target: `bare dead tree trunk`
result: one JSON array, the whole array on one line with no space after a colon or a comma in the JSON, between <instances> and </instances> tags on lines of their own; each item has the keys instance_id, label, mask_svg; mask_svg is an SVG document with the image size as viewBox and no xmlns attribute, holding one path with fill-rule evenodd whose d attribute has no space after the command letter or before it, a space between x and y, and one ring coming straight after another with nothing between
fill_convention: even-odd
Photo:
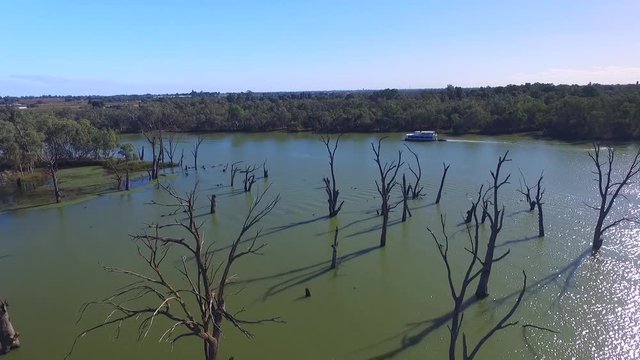
<instances>
[{"instance_id":1,"label":"bare dead tree trunk","mask_svg":"<svg viewBox=\"0 0 640 360\"><path fill-rule=\"evenodd\" d=\"M250 191L252 186L255 182L255 175L253 174L257 168L255 165L251 166L247 165L243 171L241 172L245 174L245 177L243 183L243 187L245 192L249 192Z\"/></svg>"},{"instance_id":2,"label":"bare dead tree trunk","mask_svg":"<svg viewBox=\"0 0 640 360\"><path fill-rule=\"evenodd\" d=\"M181 170L183 167L184 151L184 149L181 149L180 165Z\"/></svg>"},{"instance_id":3,"label":"bare dead tree trunk","mask_svg":"<svg viewBox=\"0 0 640 360\"><path fill-rule=\"evenodd\" d=\"M268 169L266 167L266 162L267 161L263 162L262 166L263 172L263 178L267 179L269 175L268 173Z\"/></svg>"},{"instance_id":4,"label":"bare dead tree trunk","mask_svg":"<svg viewBox=\"0 0 640 360\"><path fill-rule=\"evenodd\" d=\"M336 188L336 184L334 168L334 159L335 155L341 135L339 135L336 139L333 147L330 146L331 142L331 136L323 137L322 135L321 140L324 144L327 150L329 158L329 162L331 174L331 179L324 177L323 181L325 185L325 191L328 197L329 217L334 217L338 214L342 207L344 201L341 202L339 206L338 205L339 190Z\"/></svg>"},{"instance_id":5,"label":"bare dead tree trunk","mask_svg":"<svg viewBox=\"0 0 640 360\"><path fill-rule=\"evenodd\" d=\"M194 159L194 168L197 172L197 160L198 156L199 148L204 140L202 137L198 137L196 143L195 143L193 148L191 151L193 155Z\"/></svg>"},{"instance_id":6,"label":"bare dead tree trunk","mask_svg":"<svg viewBox=\"0 0 640 360\"><path fill-rule=\"evenodd\" d=\"M334 238L333 243L331 246L332 248L332 252L331 269L335 269L337 266L337 261L338 237L338 232L339 228L336 226L334 234Z\"/></svg>"},{"instance_id":7,"label":"bare dead tree trunk","mask_svg":"<svg viewBox=\"0 0 640 360\"><path fill-rule=\"evenodd\" d=\"M532 199L531 193L532 187L528 186L528 185L524 176L524 175L520 169L519 170L521 176L520 181L520 188L518 192L525 196L526 201L529 208L529 211L533 211L535 209L536 203Z\"/></svg>"},{"instance_id":8,"label":"bare dead tree trunk","mask_svg":"<svg viewBox=\"0 0 640 360\"><path fill-rule=\"evenodd\" d=\"M50 176L51 176L54 193L54 197L57 204L61 202L61 193L59 187L57 175L57 161L53 160L48 163L48 171Z\"/></svg>"},{"instance_id":9,"label":"bare dead tree trunk","mask_svg":"<svg viewBox=\"0 0 640 360\"><path fill-rule=\"evenodd\" d=\"M214 194L212 195L211 195L209 199L210 199L210 214L214 214L216 211L216 195Z\"/></svg>"},{"instance_id":10,"label":"bare dead tree trunk","mask_svg":"<svg viewBox=\"0 0 640 360\"><path fill-rule=\"evenodd\" d=\"M164 147L165 153L166 152L168 157L171 164L174 164L174 158L177 147L175 141L175 137L173 133L169 133L167 140L168 146Z\"/></svg>"},{"instance_id":11,"label":"bare dead tree trunk","mask_svg":"<svg viewBox=\"0 0 640 360\"><path fill-rule=\"evenodd\" d=\"M19 334L15 331L10 319L8 309L9 303L5 300L0 300L0 355L5 354L12 350L20 347Z\"/></svg>"},{"instance_id":12,"label":"bare dead tree trunk","mask_svg":"<svg viewBox=\"0 0 640 360\"><path fill-rule=\"evenodd\" d=\"M600 197L600 204L598 207L587 205L592 209L598 211L598 217L594 231L592 247L592 254L595 255L599 250L603 243L603 236L607 231L623 222L632 221L638 220L632 217L623 217L605 225L606 219L623 188L631 184L631 180L640 172L640 147L636 152L630 164L622 177L618 182L611 179L614 174L615 151L612 147L607 148L607 159L605 164L600 157L600 153L601 149L600 144L593 144L594 149L593 153L589 153L589 157L593 160L596 169L595 173Z\"/></svg>"},{"instance_id":13,"label":"bare dead tree trunk","mask_svg":"<svg viewBox=\"0 0 640 360\"><path fill-rule=\"evenodd\" d=\"M446 165L443 161L443 173L442 175L440 184L436 199L436 204L439 204L441 197L443 187L448 169L449 169L450 165Z\"/></svg>"},{"instance_id":14,"label":"bare dead tree trunk","mask_svg":"<svg viewBox=\"0 0 640 360\"><path fill-rule=\"evenodd\" d=\"M144 149L144 145L142 145L140 150L138 156L141 161L144 161L144 153L145 155Z\"/></svg>"},{"instance_id":15,"label":"bare dead tree trunk","mask_svg":"<svg viewBox=\"0 0 640 360\"><path fill-rule=\"evenodd\" d=\"M382 165L380 154L381 141L385 139L385 137L378 139L377 147L371 142L371 146L375 156L374 160L378 166L380 181L375 180L377 190L381 197L381 214L383 217L383 221L380 240L380 247L384 247L386 244L386 240L388 221L390 211L398 205L390 206L390 193L397 184L396 179L399 169L403 165L402 158L402 152L398 150L398 160Z\"/></svg>"},{"instance_id":16,"label":"bare dead tree trunk","mask_svg":"<svg viewBox=\"0 0 640 360\"><path fill-rule=\"evenodd\" d=\"M230 170L231 177L230 186L232 187L234 186L234 182L235 176L238 171L240 171L240 167L236 167L236 165L241 163L241 161L239 161L231 164L231 172Z\"/></svg>"},{"instance_id":17,"label":"bare dead tree trunk","mask_svg":"<svg viewBox=\"0 0 640 360\"><path fill-rule=\"evenodd\" d=\"M542 199L543 194L544 196L545 189L542 189L541 184L543 178L543 174L541 174L537 182L536 189L535 204L537 205L538 213L538 226L539 232L538 236L541 237L545 236L542 205L543 204Z\"/></svg>"},{"instance_id":18,"label":"bare dead tree trunk","mask_svg":"<svg viewBox=\"0 0 640 360\"><path fill-rule=\"evenodd\" d=\"M125 178L125 190L128 191L130 190L130 174L128 169L126 169Z\"/></svg>"},{"instance_id":19,"label":"bare dead tree trunk","mask_svg":"<svg viewBox=\"0 0 640 360\"><path fill-rule=\"evenodd\" d=\"M511 174L506 176L504 180L500 180L500 172L502 165L506 162L511 161L511 159L507 159L508 151L499 159L495 172L491 171L491 175L493 180L493 186L488 190L492 191L493 199L491 204L493 209L492 213L487 210L487 217L490 223L490 234L485 254L480 277L475 295L478 300L488 296L488 285L493 263L501 260L509 254L510 250L497 258L494 258L495 246L498 235L502 228L504 215L504 206L500 209L498 203L498 190L505 184L507 184Z\"/></svg>"},{"instance_id":20,"label":"bare dead tree trunk","mask_svg":"<svg viewBox=\"0 0 640 360\"><path fill-rule=\"evenodd\" d=\"M411 212L408 206L409 193L410 194L412 189L412 185L407 186L405 174L403 174L402 181L403 209L402 218L402 222L406 222L407 214L410 218L412 216Z\"/></svg>"},{"instance_id":21,"label":"bare dead tree trunk","mask_svg":"<svg viewBox=\"0 0 640 360\"><path fill-rule=\"evenodd\" d=\"M202 223L197 222L195 211L196 187L183 197L168 187L163 187L175 201L175 204L154 204L172 209L171 214L187 214L182 220L174 219L165 224L150 224L146 231L133 237L138 247L138 253L147 265L147 271L143 273L114 267L105 267L106 271L127 276L132 279L130 284L120 288L113 294L100 301L89 302L81 307L81 319L88 308L98 304L112 309L107 320L82 331L78 334L65 359L69 358L79 340L87 334L103 328L114 327L118 330L123 323L138 322L138 337L141 341L147 337L154 324L156 318L162 318L168 326L160 337L159 342L167 341L173 343L191 337L200 338L206 359L218 359L223 323L228 322L249 338L254 335L245 328L245 324L257 324L271 322L283 322L277 317L248 321L237 317L240 312L228 311L226 290L231 282L232 268L236 261L244 256L260 254L266 244L259 244L260 230L249 236L255 226L274 209L279 200L279 195L269 201L265 200L268 187L253 200L237 237L232 241L225 259L213 259L217 251L212 251L212 241L207 243L201 230ZM177 268L178 276L169 276L169 271L177 270L173 260L164 263L166 258L175 259L168 253L176 248L183 251L182 264ZM165 236L161 233L168 227L179 229L188 236L173 237ZM140 302L131 302L132 296Z\"/></svg>"},{"instance_id":22,"label":"bare dead tree trunk","mask_svg":"<svg viewBox=\"0 0 640 360\"><path fill-rule=\"evenodd\" d=\"M412 199L419 199L422 195L423 188L420 184L422 172L421 171L421 166L417 155L409 146L405 144L405 146L410 152L414 156L417 166L417 171L415 170L409 164L409 169L415 177L415 184L409 186L413 190L411 195Z\"/></svg>"},{"instance_id":23,"label":"bare dead tree trunk","mask_svg":"<svg viewBox=\"0 0 640 360\"><path fill-rule=\"evenodd\" d=\"M143 134L149 143L152 149L152 167L150 171L150 176L151 180L155 180L158 178L159 168L160 161L159 161L157 152L156 148L158 143L158 137L156 133L160 131L152 131L151 134L143 133Z\"/></svg>"},{"instance_id":24,"label":"bare dead tree trunk","mask_svg":"<svg viewBox=\"0 0 640 360\"><path fill-rule=\"evenodd\" d=\"M449 340L448 356L449 360L455 360L458 358L459 340L460 335L462 332L462 348L463 352L462 357L465 360L472 360L488 340L499 331L511 326L515 326L518 322L507 323L520 305L523 296L526 290L527 278L523 270L523 286L516 301L508 313L479 340L474 348L469 353L469 347L466 336L463 330L464 310L464 303L467 291L475 279L482 274L482 269L476 270L476 264L479 260L478 252L479 248L479 224L476 212L473 215L474 223L473 230L468 226L469 247L465 249L471 254L469 262L465 270L463 278L459 288L455 285L452 267L448 256L449 246L449 239L446 231L445 218L441 214L441 229L443 241L439 240L433 231L428 227L428 231L433 239L447 270L447 277L451 296L454 303L449 327L450 342ZM482 196L482 187L478 192L479 200Z\"/></svg>"}]
</instances>

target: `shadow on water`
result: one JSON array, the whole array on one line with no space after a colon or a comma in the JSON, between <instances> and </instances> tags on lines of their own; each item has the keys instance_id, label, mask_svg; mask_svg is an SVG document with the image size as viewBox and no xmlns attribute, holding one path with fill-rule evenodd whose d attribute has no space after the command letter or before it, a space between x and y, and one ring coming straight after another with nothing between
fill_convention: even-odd
<instances>
[{"instance_id":1,"label":"shadow on water","mask_svg":"<svg viewBox=\"0 0 640 360\"><path fill-rule=\"evenodd\" d=\"M380 230L382 229L382 224L378 224L371 227L367 229L350 234L345 236L345 238L355 237L356 236L361 235ZM394 220L396 221L389 222L387 225L388 228L402 223L402 221L400 220Z\"/></svg>"},{"instance_id":2,"label":"shadow on water","mask_svg":"<svg viewBox=\"0 0 640 360\"><path fill-rule=\"evenodd\" d=\"M496 244L496 248L503 247L508 245L522 243L531 241L536 239L540 239L540 240L544 239L544 237L534 236L529 236L519 239L509 240L497 245Z\"/></svg>"},{"instance_id":3,"label":"shadow on water","mask_svg":"<svg viewBox=\"0 0 640 360\"><path fill-rule=\"evenodd\" d=\"M5 258L9 258L13 255L9 254L4 254L6 255L0 255L0 260L7 259Z\"/></svg>"},{"instance_id":4,"label":"shadow on water","mask_svg":"<svg viewBox=\"0 0 640 360\"><path fill-rule=\"evenodd\" d=\"M423 321L408 323L406 329L392 336L379 341L372 345L359 349L362 350L376 346L382 343L392 341L399 338L400 342L399 346L391 350L379 355L371 357L370 359L387 359L392 358L402 353L412 347L419 344L430 334L436 330L448 324L453 314L454 313L450 312L441 316ZM547 286L556 283L560 283L561 288L557 296L552 303L553 307L566 294L577 271L584 259L590 255L592 249L588 248L566 265L558 270L527 286L525 296L529 296L543 289ZM517 296L521 290L516 291L494 300L495 305L494 309L499 307L509 300ZM464 301L462 306L463 311L467 309L477 302L473 297ZM419 331L413 335L410 334L417 330Z\"/></svg>"},{"instance_id":5,"label":"shadow on water","mask_svg":"<svg viewBox=\"0 0 640 360\"><path fill-rule=\"evenodd\" d=\"M267 280L283 278L283 280L269 287L262 297L263 301L274 295L281 293L291 288L308 282L334 270L330 268L330 261L323 261L314 264L290 270L283 272L245 280L232 283L235 285L242 285ZM338 257L338 263L341 264L372 252L380 248L378 246L372 246Z\"/></svg>"}]
</instances>

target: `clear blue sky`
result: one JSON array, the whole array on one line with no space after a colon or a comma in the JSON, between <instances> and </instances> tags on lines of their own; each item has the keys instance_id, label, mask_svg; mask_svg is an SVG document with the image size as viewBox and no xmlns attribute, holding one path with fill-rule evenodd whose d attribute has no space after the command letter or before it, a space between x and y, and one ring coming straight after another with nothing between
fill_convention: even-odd
<instances>
[{"instance_id":1,"label":"clear blue sky","mask_svg":"<svg viewBox=\"0 0 640 360\"><path fill-rule=\"evenodd\" d=\"M421 1L301 0L291 1L269 0L172 0L84 1L66 0L3 0L0 4L0 95L65 95L159 93L198 91L274 91L443 87L449 84L460 86L491 86L532 82L575 83L634 83L640 79L640 0L569 0L505 1L455 0Z\"/></svg>"}]
</instances>

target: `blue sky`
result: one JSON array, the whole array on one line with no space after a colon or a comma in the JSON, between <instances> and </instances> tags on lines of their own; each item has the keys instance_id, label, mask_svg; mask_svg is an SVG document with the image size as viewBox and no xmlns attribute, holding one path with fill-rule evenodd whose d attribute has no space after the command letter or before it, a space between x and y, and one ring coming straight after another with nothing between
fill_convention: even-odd
<instances>
[{"instance_id":1,"label":"blue sky","mask_svg":"<svg viewBox=\"0 0 640 360\"><path fill-rule=\"evenodd\" d=\"M0 23L0 95L71 95L187 92L193 90L230 92L401 88L437 88L452 84L458 86L492 86L530 82L577 83L634 83L640 79L640 0L602 0L476 1L467 0L415 1L338 0L284 1L231 0L135 1L4 0L0 4L2 19Z\"/></svg>"}]
</instances>

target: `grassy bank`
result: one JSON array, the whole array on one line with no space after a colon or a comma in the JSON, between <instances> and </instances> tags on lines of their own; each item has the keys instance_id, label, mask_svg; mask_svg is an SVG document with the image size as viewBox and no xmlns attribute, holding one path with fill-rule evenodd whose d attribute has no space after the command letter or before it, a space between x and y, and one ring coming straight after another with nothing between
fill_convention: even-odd
<instances>
[{"instance_id":1,"label":"grassy bank","mask_svg":"<svg viewBox=\"0 0 640 360\"><path fill-rule=\"evenodd\" d=\"M106 161L93 161L73 164L65 164L58 172L59 185L63 197L62 204L85 199L89 197L118 191L116 187L116 182L112 168ZM51 184L43 169L38 169L31 174L21 175L14 173L3 173L4 183L0 187L0 212L36 207L56 205ZM119 162L112 164L122 176L129 169L133 187L142 183L147 176L147 170L150 166L150 162L137 161L133 162ZM21 181L21 188L17 182L19 177Z\"/></svg>"}]
</instances>

